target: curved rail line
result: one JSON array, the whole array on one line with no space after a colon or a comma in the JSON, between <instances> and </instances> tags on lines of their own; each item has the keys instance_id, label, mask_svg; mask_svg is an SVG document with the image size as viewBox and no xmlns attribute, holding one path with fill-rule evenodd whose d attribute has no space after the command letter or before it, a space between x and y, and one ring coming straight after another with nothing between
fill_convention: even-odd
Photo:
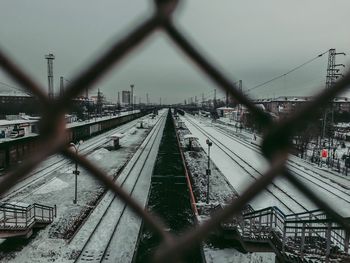
<instances>
[{"instance_id":1,"label":"curved rail line","mask_svg":"<svg viewBox=\"0 0 350 263\"><path fill-rule=\"evenodd\" d=\"M123 180L120 185L121 187L125 184L131 173L135 167L145 150L147 145L151 142L151 150L155 142L155 139L158 135L161 129L160 130L161 125L160 124L162 119L164 122L164 113L157 121L152 131L149 135L144 147L142 147L136 159L133 163L128 173ZM115 194L109 202L101 217L96 224L88 238L85 242L81 250L79 256L73 261L78 263L83 253L91 242L93 242L93 238L96 233L98 229L101 225L108 212L109 212L113 202L117 197ZM127 207L127 203L124 203L122 210L116 223L113 227L111 234L108 239L106 246L104 246L103 252L98 262L103 262L110 244L114 236L121 219ZM143 168L146 162L151 151L148 151L147 155L142 164L142 167L138 173L136 177L137 177L135 181L129 194L132 195L140 177ZM154 134L157 134L154 138Z\"/></svg>"}]
</instances>

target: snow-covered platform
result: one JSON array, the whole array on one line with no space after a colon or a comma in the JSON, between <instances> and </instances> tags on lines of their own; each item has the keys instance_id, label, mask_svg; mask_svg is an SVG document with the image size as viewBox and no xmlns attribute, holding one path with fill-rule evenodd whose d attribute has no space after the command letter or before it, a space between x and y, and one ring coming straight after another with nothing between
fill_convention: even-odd
<instances>
[{"instance_id":1,"label":"snow-covered platform","mask_svg":"<svg viewBox=\"0 0 350 263\"><path fill-rule=\"evenodd\" d=\"M71 249L80 252L74 262L131 262L134 256L134 252L142 222L142 219L137 216L129 209L125 203L112 193L108 192L104 197L86 222L74 238L70 245ZM163 112L147 137L117 179L117 183L123 187L132 197L138 201L141 206L145 207L147 202L151 181L152 171L157 155L166 119L167 110Z\"/></svg>"}]
</instances>

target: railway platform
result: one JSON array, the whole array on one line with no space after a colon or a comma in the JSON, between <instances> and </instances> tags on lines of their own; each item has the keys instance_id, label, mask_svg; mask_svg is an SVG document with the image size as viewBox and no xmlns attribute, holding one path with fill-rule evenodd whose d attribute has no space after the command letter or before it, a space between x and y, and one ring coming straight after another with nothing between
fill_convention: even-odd
<instances>
[{"instance_id":1,"label":"railway platform","mask_svg":"<svg viewBox=\"0 0 350 263\"><path fill-rule=\"evenodd\" d=\"M132 262L137 241L143 220L136 216L127 206L127 205L111 192L107 192L86 222L72 240L69 245L73 251L79 251L73 262ZM157 156L167 114L165 110L157 121L148 135L116 180L117 183L144 207L146 206L151 184L151 178L152 172Z\"/></svg>"}]
</instances>

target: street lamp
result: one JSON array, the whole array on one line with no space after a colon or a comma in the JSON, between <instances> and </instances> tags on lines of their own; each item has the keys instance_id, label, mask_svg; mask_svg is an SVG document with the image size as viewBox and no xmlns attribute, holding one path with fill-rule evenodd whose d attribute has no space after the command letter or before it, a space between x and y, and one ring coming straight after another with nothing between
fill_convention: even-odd
<instances>
[{"instance_id":1,"label":"street lamp","mask_svg":"<svg viewBox=\"0 0 350 263\"><path fill-rule=\"evenodd\" d=\"M211 175L210 164L210 147L212 146L212 142L207 138L206 143L208 146L208 164L206 172L207 178L207 204L209 204L209 176Z\"/></svg>"},{"instance_id":2,"label":"street lamp","mask_svg":"<svg viewBox=\"0 0 350 263\"><path fill-rule=\"evenodd\" d=\"M78 164L76 160L75 165L75 171L74 169L73 173L75 176L75 192L73 202L73 204L76 204L77 202L77 177L80 173L80 171L78 169ZM77 155L78 153L79 147L82 143L83 142L82 140L80 141L76 144L72 143L69 144L69 146L74 148Z\"/></svg>"}]
</instances>

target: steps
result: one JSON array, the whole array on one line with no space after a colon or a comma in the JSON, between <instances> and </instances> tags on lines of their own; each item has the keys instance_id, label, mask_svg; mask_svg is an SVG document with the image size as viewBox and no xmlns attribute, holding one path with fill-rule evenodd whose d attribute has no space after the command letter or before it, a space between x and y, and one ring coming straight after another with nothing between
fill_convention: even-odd
<instances>
[{"instance_id":1,"label":"steps","mask_svg":"<svg viewBox=\"0 0 350 263\"><path fill-rule=\"evenodd\" d=\"M53 222L54 217L56 216L56 207L52 207L39 204L35 203L31 205L26 206L16 205L8 203L4 203L0 205L0 238L19 237L28 237L32 234L33 228L37 228L44 227L49 224Z\"/></svg>"},{"instance_id":2,"label":"steps","mask_svg":"<svg viewBox=\"0 0 350 263\"><path fill-rule=\"evenodd\" d=\"M330 218L321 210L315 210L301 213L285 215L281 210L276 207L269 207L267 208L255 211L245 212L240 216L221 224L222 231L226 237L228 232L233 233L235 228L237 234L232 234L231 238L239 241L244 250L250 252L257 252L262 250L275 252L277 257L282 262L314 262L313 259L327 262L331 259L345 259L350 260L349 249L349 234L339 225Z\"/></svg>"}]
</instances>

